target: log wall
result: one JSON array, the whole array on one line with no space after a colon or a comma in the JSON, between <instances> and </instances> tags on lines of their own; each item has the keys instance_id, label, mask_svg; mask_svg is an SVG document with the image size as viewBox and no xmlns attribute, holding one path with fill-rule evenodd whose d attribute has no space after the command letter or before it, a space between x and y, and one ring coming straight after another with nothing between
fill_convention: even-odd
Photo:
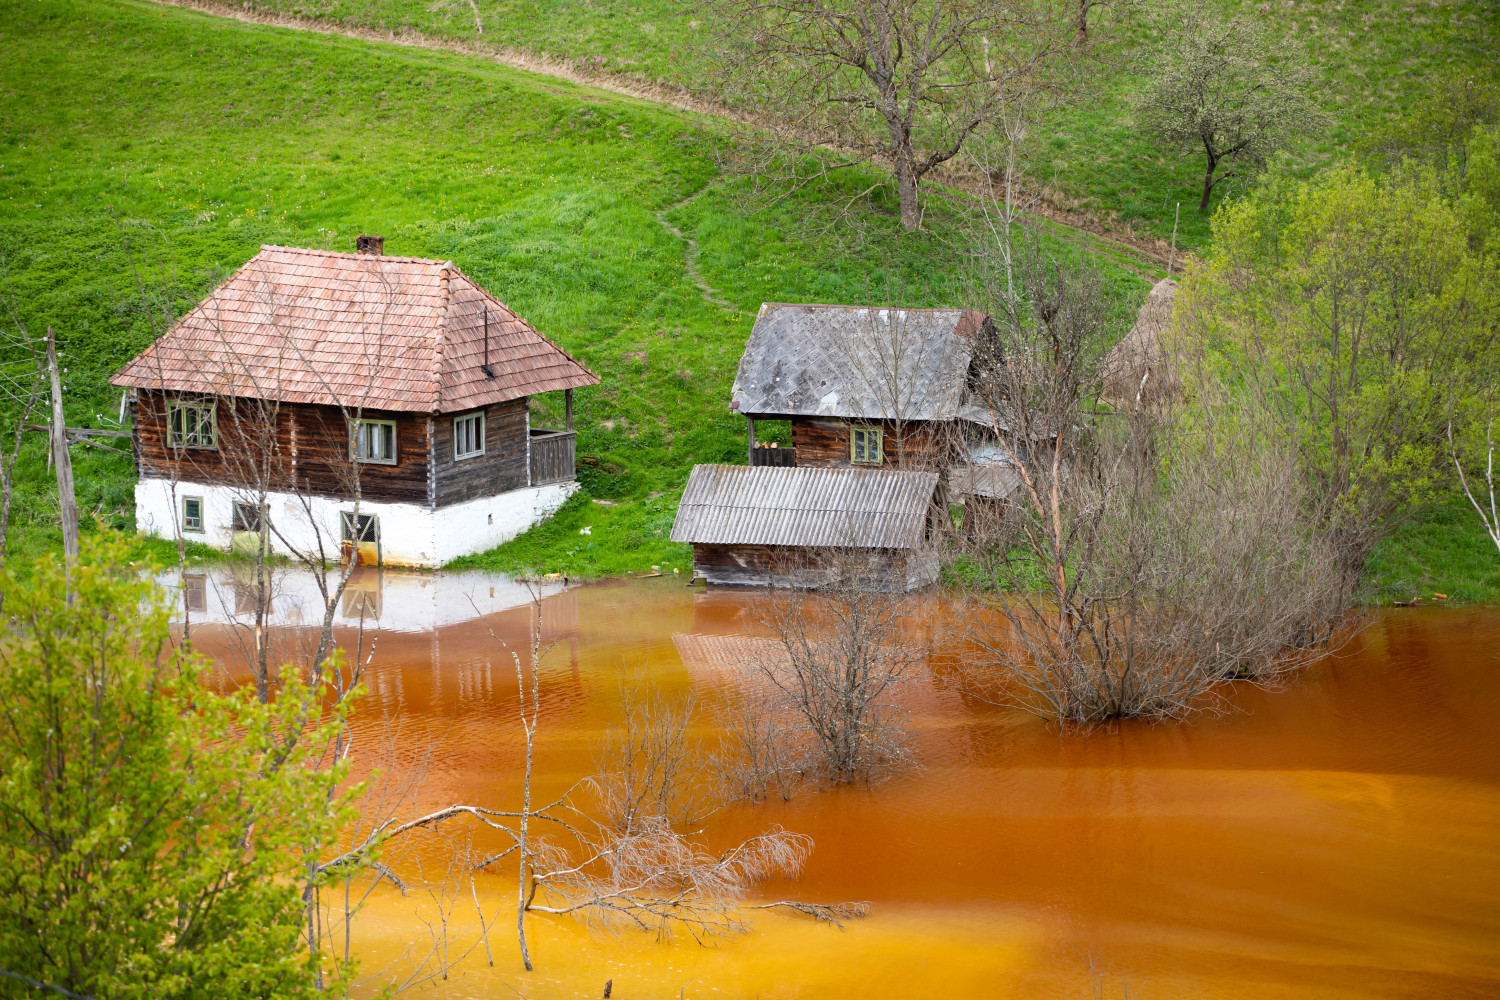
<instances>
[{"instance_id":1,"label":"log wall","mask_svg":"<svg viewBox=\"0 0 1500 1000\"><path fill-rule=\"evenodd\" d=\"M473 412L439 415L432 418L433 432L434 505L442 507L527 486L529 481L527 446L527 397L488 406L485 411L485 454L457 461L453 452L453 419Z\"/></svg>"},{"instance_id":2,"label":"log wall","mask_svg":"<svg viewBox=\"0 0 1500 1000\"><path fill-rule=\"evenodd\" d=\"M792 423L795 464L799 467L850 467L850 430L852 426L880 426L883 430L883 468L945 471L950 462L952 424L947 423L906 421L899 439L894 421L852 421L844 419L812 417L793 417Z\"/></svg>"},{"instance_id":3,"label":"log wall","mask_svg":"<svg viewBox=\"0 0 1500 1000\"><path fill-rule=\"evenodd\" d=\"M816 587L828 580L832 571L830 564L850 558L841 554L801 547L753 545L700 545L693 545L695 577L703 577L710 585L756 587L783 586ZM876 591L903 592L921 588L935 582L938 571L936 553L925 550L882 550L862 550L853 557L859 559L860 577L866 586Z\"/></svg>"},{"instance_id":4,"label":"log wall","mask_svg":"<svg viewBox=\"0 0 1500 1000\"><path fill-rule=\"evenodd\" d=\"M139 473L147 477L170 478L251 489L261 480L270 490L303 491L315 496L345 498L351 495L354 465L349 459L345 416L337 407L284 403L264 408L254 400L216 400L217 448L173 449L167 445L166 396L143 390L137 395L135 448ZM430 504L430 434L426 415L366 410L367 419L395 420L397 428L397 465L358 464L360 494L371 501Z\"/></svg>"}]
</instances>

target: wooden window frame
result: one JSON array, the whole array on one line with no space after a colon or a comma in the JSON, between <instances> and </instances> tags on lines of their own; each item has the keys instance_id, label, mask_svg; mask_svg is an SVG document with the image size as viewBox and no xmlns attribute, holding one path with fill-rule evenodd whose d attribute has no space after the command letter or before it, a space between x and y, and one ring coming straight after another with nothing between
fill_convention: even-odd
<instances>
[{"instance_id":1,"label":"wooden window frame","mask_svg":"<svg viewBox=\"0 0 1500 1000\"><path fill-rule=\"evenodd\" d=\"M187 399L172 399L167 401L167 444L172 449L217 450L217 406L216 401L191 400ZM201 439L195 442L190 442L185 428L179 429L174 426L174 416L190 411L200 415L195 424L195 436ZM202 416L203 412L207 413L210 440L206 443L201 442Z\"/></svg>"},{"instance_id":2,"label":"wooden window frame","mask_svg":"<svg viewBox=\"0 0 1500 1000\"><path fill-rule=\"evenodd\" d=\"M487 443L485 411L481 410L471 413L453 417L453 438L454 460L459 461L485 456ZM478 445L477 449L461 453L459 449L462 434L460 425L477 423L478 435L477 433Z\"/></svg>"},{"instance_id":3,"label":"wooden window frame","mask_svg":"<svg viewBox=\"0 0 1500 1000\"><path fill-rule=\"evenodd\" d=\"M359 463L392 466L399 465L399 423L393 419L376 419L360 418L352 421L353 431L351 438L352 458ZM363 453L364 431L366 427L387 427L391 427L391 455L390 459L365 457Z\"/></svg>"},{"instance_id":4,"label":"wooden window frame","mask_svg":"<svg viewBox=\"0 0 1500 1000\"><path fill-rule=\"evenodd\" d=\"M204 498L200 496L186 496L181 497L181 514L182 532L205 533L204 520ZM196 503L198 507L198 513L195 519L188 514L188 507L189 503ZM192 522L196 520L196 527Z\"/></svg>"},{"instance_id":5,"label":"wooden window frame","mask_svg":"<svg viewBox=\"0 0 1500 1000\"><path fill-rule=\"evenodd\" d=\"M884 455L883 448L883 428L867 426L851 426L849 436L849 449L850 461L852 465L870 466L883 466ZM857 439L859 435L866 435L865 449L866 457L862 459L858 457ZM875 447L875 456L872 460L869 456L869 436L873 436Z\"/></svg>"}]
</instances>

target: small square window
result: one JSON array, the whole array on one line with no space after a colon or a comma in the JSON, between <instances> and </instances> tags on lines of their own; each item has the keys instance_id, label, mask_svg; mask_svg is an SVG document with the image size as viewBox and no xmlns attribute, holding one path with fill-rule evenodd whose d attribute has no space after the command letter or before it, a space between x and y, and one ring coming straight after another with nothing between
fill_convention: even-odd
<instances>
[{"instance_id":1,"label":"small square window","mask_svg":"<svg viewBox=\"0 0 1500 1000\"><path fill-rule=\"evenodd\" d=\"M212 402L170 401L168 405L168 438L170 446L178 448L216 449L216 405Z\"/></svg>"},{"instance_id":2,"label":"small square window","mask_svg":"<svg viewBox=\"0 0 1500 1000\"><path fill-rule=\"evenodd\" d=\"M353 449L356 460L363 463L385 464L392 465L397 464L396 422L389 420L374 420L360 419L354 423L353 440Z\"/></svg>"},{"instance_id":3,"label":"small square window","mask_svg":"<svg viewBox=\"0 0 1500 1000\"><path fill-rule=\"evenodd\" d=\"M204 532L203 519L203 501L202 497L184 496L182 500L182 530L186 532L195 532L200 533Z\"/></svg>"},{"instance_id":4,"label":"small square window","mask_svg":"<svg viewBox=\"0 0 1500 1000\"><path fill-rule=\"evenodd\" d=\"M237 532L249 532L260 533L262 521L260 507L256 504L251 502L236 501L233 506L232 531Z\"/></svg>"},{"instance_id":5,"label":"small square window","mask_svg":"<svg viewBox=\"0 0 1500 1000\"><path fill-rule=\"evenodd\" d=\"M454 436L454 456L455 460L481 456L485 453L485 415L483 411L454 418L453 424Z\"/></svg>"},{"instance_id":6,"label":"small square window","mask_svg":"<svg viewBox=\"0 0 1500 1000\"><path fill-rule=\"evenodd\" d=\"M351 512L341 512L342 540L346 542L376 542L378 532L378 521L376 515L362 514L357 515Z\"/></svg>"},{"instance_id":7,"label":"small square window","mask_svg":"<svg viewBox=\"0 0 1500 1000\"><path fill-rule=\"evenodd\" d=\"M879 428L854 427L850 431L850 449L851 463L863 465L881 465L883 461L882 441L883 431Z\"/></svg>"}]
</instances>

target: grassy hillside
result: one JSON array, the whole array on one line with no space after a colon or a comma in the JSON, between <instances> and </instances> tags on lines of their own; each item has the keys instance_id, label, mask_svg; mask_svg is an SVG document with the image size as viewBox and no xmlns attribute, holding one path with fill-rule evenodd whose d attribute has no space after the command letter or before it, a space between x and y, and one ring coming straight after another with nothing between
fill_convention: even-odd
<instances>
[{"instance_id":1,"label":"grassy hillside","mask_svg":"<svg viewBox=\"0 0 1500 1000\"><path fill-rule=\"evenodd\" d=\"M1220 0L1226 12L1247 11L1264 17L1291 39L1319 69L1318 97L1336 121L1329 132L1294 149L1291 160L1308 171L1359 146L1365 137L1400 117L1428 95L1443 74L1458 71L1500 74L1500 6L1486 0L1363 0L1278 0L1273 4L1239 0ZM617 73L698 92L711 75L712 53L706 49L707 32L693 0L543 0L522 4L490 0L475 0L484 31L476 30L474 8L464 0L251 0L244 9L325 21L348 29L419 33L484 49L516 49L566 60L587 71ZM1052 118L1032 164L1031 175L1056 189L1059 203L1140 235L1165 240L1171 233L1174 203L1184 203L1179 245L1196 248L1208 240L1207 217L1196 212L1203 170L1203 158L1160 150L1134 133L1129 104L1149 72L1154 44L1141 18L1121 18L1106 8L1095 8L1087 90ZM1215 203L1235 192L1228 183L1215 192Z\"/></svg>"},{"instance_id":2,"label":"grassy hillside","mask_svg":"<svg viewBox=\"0 0 1500 1000\"><path fill-rule=\"evenodd\" d=\"M172 293L178 314L267 242L351 250L356 232L382 233L388 253L451 259L602 376L601 386L578 394L581 496L556 521L482 561L588 575L686 565L686 551L666 541L681 486L694 462L743 460L743 425L726 408L730 383L756 308L765 300L865 301L883 299L888 281L906 305L945 303L955 250L938 234L899 238L893 218L877 214L874 239L857 251L783 237L772 219L745 219L730 207L713 168L714 127L689 115L509 70L481 58L242 24L149 3L42 1L0 8L0 241L9 290L33 334L55 325L66 356L70 423L107 422L119 403L106 378L152 337L139 309L140 291ZM76 447L81 508L105 523L130 525L133 470L127 457ZM22 552L56 544L56 503L39 439L23 459L19 523L12 537ZM661 225L658 212L700 243L702 273L734 309L706 302L684 268L685 244ZM1111 271L1122 331L1146 287L1138 276ZM560 400L543 400L535 422L555 422ZM817 204L795 204L787 213L816 212Z\"/></svg>"}]
</instances>

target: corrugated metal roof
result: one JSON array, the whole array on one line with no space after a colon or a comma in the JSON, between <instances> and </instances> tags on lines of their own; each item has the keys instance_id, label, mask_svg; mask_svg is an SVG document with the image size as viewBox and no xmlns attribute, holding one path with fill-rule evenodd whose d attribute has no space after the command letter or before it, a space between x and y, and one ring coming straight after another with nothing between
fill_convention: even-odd
<instances>
[{"instance_id":1,"label":"corrugated metal roof","mask_svg":"<svg viewBox=\"0 0 1500 1000\"><path fill-rule=\"evenodd\" d=\"M976 335L990 329L988 318L976 311L953 309L914 310L832 305L763 304L750 335L732 391L732 405L740 412L752 415L774 414L912 420L953 419L963 401L966 375L976 346Z\"/></svg>"},{"instance_id":2,"label":"corrugated metal roof","mask_svg":"<svg viewBox=\"0 0 1500 1000\"><path fill-rule=\"evenodd\" d=\"M993 463L989 464L958 464L951 467L949 474L949 486L958 496L969 495L1000 499L1007 497L1020 487L1022 481L1019 473L1012 465Z\"/></svg>"},{"instance_id":3,"label":"corrugated metal roof","mask_svg":"<svg viewBox=\"0 0 1500 1000\"><path fill-rule=\"evenodd\" d=\"M928 515L938 483L938 473L886 469L753 467L722 465L698 465L693 468L670 536L673 541L690 543L865 548L915 548L923 541Z\"/></svg>"},{"instance_id":4,"label":"corrugated metal roof","mask_svg":"<svg viewBox=\"0 0 1500 1000\"><path fill-rule=\"evenodd\" d=\"M253 397L291 402L431 413L467 410L540 392L597 384L599 379L462 273L451 261L266 246L111 380L116 386ZM486 318L492 379L484 374Z\"/></svg>"}]
</instances>

